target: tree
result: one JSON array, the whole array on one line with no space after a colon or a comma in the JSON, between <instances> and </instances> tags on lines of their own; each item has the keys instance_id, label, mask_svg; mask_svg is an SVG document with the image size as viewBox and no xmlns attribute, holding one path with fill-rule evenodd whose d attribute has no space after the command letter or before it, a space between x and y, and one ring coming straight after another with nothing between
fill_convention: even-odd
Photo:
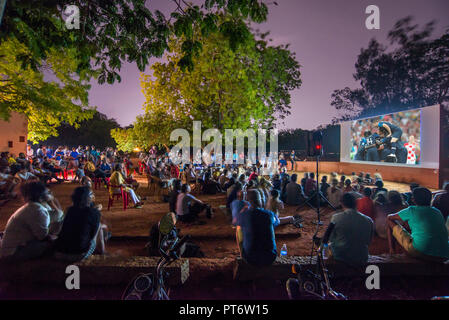
<instances>
[{"instance_id":1,"label":"tree","mask_svg":"<svg viewBox=\"0 0 449 320\"><path fill-rule=\"evenodd\" d=\"M152 75L141 74L141 84L146 100L144 106L146 115L138 117L132 130L139 133L134 134L140 141L135 143L142 148L155 143L168 144L171 131L177 128L182 128L192 131L192 120L201 121L203 128L231 129L266 128L274 127L277 116L283 117L289 113L290 105L290 90L297 88L301 85L299 65L294 56L285 46L271 47L263 38L257 41L251 33L251 39L234 51L230 46L226 46L221 35L213 34L201 39L202 49L193 61L195 68L191 70L183 70L178 63L182 56L183 39L175 38L171 41L171 49L166 62L155 63L152 67Z\"/></svg>"},{"instance_id":2,"label":"tree","mask_svg":"<svg viewBox=\"0 0 449 320\"><path fill-rule=\"evenodd\" d=\"M356 116L362 117L437 104L446 104L449 100L449 34L448 30L440 38L432 38L434 27L433 22L427 24L420 30L417 25L412 25L412 19L408 17L398 21L388 35L391 47L381 45L376 39L370 41L368 48L361 50L356 63L356 72L353 78L360 83L361 88L355 89L346 88L333 91L331 105L343 113L342 117L334 120L350 119Z\"/></svg>"},{"instance_id":3,"label":"tree","mask_svg":"<svg viewBox=\"0 0 449 320\"><path fill-rule=\"evenodd\" d=\"M120 126L115 119L111 119L99 112L95 112L92 118L82 122L78 128L75 127L67 123L62 123L57 129L57 137L52 137L40 143L53 146L66 145L70 146L87 145L94 145L94 146L102 149L106 147L115 147L116 145L115 141L111 136L111 130L120 128Z\"/></svg>"},{"instance_id":4,"label":"tree","mask_svg":"<svg viewBox=\"0 0 449 320\"><path fill-rule=\"evenodd\" d=\"M5 10L0 33L0 42L12 37L28 48L29 55L17 57L19 61L36 69L53 49L59 50L69 48L77 50L78 70L97 70L99 83L121 81L119 72L122 61L135 62L140 70L144 71L151 57L160 57L168 47L168 40L170 35L184 36L185 40L182 63L183 67L193 67L192 60L199 44L193 38L192 30L197 27L204 36L216 31L223 35L233 47L237 47L248 32L247 26L237 22L240 20L230 20L221 24L217 22L218 14L225 12L237 17L242 17L259 23L265 21L268 11L267 5L263 1L253 0L205 0L203 6L195 6L182 0L171 0L177 6L168 19L158 10L151 12L145 5L147 0L99 0L95 1L67 0L34 1L26 0L8 0ZM80 29L68 30L65 25L65 9L70 5L75 5L79 8Z\"/></svg>"},{"instance_id":5,"label":"tree","mask_svg":"<svg viewBox=\"0 0 449 320\"><path fill-rule=\"evenodd\" d=\"M52 0L46 1L8 0L1 24L0 39L2 65L11 63L15 70L9 70L6 66L0 70L1 81L0 90L0 118L8 119L12 110L26 114L29 122L29 138L33 141L44 140L48 137L56 134L56 127L64 121L76 126L79 122L92 116L87 107L87 81L94 77L99 83L121 81L119 73L123 61L136 63L142 72L149 63L151 57L161 57L167 48L170 35L175 34L185 39L182 49L182 57L179 61L180 67L193 69L193 59L200 49L200 43L193 38L192 29L197 28L202 35L219 32L234 50L245 40L249 31L245 24L239 23L242 17L255 22L265 21L268 12L267 5L258 0L206 0L202 6L194 6L182 0L172 0L177 6L168 19L158 10L152 12L145 6L146 0L102 0L94 1ZM68 5L74 5L79 9L80 29L68 30L65 23L65 10ZM57 63L64 67L61 75L57 69L53 68L57 76L66 86L61 87L58 82L44 81L43 73L47 66ZM217 17L225 11L236 18L219 24ZM7 51L12 46L15 50L13 55ZM32 80L25 78L24 74L31 76ZM72 101L82 102L77 104Z\"/></svg>"},{"instance_id":6,"label":"tree","mask_svg":"<svg viewBox=\"0 0 449 320\"><path fill-rule=\"evenodd\" d=\"M76 126L82 121L91 118L95 109L88 107L88 92L89 86L83 73L74 77L77 63L74 50L67 49L63 51L49 50L46 61L41 61L39 69L34 69L29 66L23 66L15 57L29 55L28 48L15 39L9 39L1 43L0 48L0 118L9 119L11 111L22 113L28 118L28 139L35 142L57 134L56 128L63 122ZM44 78L52 78L55 80L48 80Z\"/></svg>"}]
</instances>

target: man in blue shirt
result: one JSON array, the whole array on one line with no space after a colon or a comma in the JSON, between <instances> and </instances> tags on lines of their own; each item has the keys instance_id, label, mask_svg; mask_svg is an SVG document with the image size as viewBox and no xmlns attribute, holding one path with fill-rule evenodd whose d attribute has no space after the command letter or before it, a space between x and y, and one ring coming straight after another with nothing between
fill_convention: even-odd
<instances>
[{"instance_id":1,"label":"man in blue shirt","mask_svg":"<svg viewBox=\"0 0 449 320\"><path fill-rule=\"evenodd\" d=\"M247 195L247 199L250 204L250 208L241 214L238 222L237 233L237 240L242 257L247 263L258 266L263 266L270 265L275 261L277 254L274 228L279 225L279 218L272 212L262 208L260 195L257 190L253 189L248 191Z\"/></svg>"}]
</instances>

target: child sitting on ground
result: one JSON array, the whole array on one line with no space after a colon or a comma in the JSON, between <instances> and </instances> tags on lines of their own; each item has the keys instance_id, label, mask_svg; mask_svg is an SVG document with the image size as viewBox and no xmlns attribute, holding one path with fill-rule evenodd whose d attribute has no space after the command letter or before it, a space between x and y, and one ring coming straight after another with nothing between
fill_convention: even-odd
<instances>
[{"instance_id":1,"label":"child sitting on ground","mask_svg":"<svg viewBox=\"0 0 449 320\"><path fill-rule=\"evenodd\" d=\"M76 169L76 174L72 182L74 183L78 180L79 183L82 184L82 179L87 176L85 176L84 165L85 164L81 163L80 164L77 170Z\"/></svg>"}]
</instances>

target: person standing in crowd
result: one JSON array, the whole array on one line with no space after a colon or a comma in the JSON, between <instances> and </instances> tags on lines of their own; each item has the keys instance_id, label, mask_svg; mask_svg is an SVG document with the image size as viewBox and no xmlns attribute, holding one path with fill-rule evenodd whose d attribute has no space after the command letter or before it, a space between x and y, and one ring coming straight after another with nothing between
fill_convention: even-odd
<instances>
[{"instance_id":1,"label":"person standing in crowd","mask_svg":"<svg viewBox=\"0 0 449 320\"><path fill-rule=\"evenodd\" d=\"M290 154L290 163L291 161L292 169L290 170L295 171L296 156L295 151L296 150L292 150Z\"/></svg>"}]
</instances>

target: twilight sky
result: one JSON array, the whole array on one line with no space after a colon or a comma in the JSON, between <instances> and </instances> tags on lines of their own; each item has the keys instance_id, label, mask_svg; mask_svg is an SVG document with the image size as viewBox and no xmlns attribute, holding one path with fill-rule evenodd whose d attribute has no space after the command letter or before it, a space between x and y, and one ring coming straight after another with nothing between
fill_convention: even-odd
<instances>
[{"instance_id":1,"label":"twilight sky","mask_svg":"<svg viewBox=\"0 0 449 320\"><path fill-rule=\"evenodd\" d=\"M387 34L396 21L409 15L415 17L414 22L423 25L432 20L437 20L437 27L434 36L440 36L449 26L449 0L307 0L277 0L278 6L270 5L267 23L253 26L263 31L270 31L273 44L290 43L290 50L296 52L296 57L300 64L303 84L298 90L292 92L292 113L285 121L285 126L279 127L313 129L320 125L329 123L336 113L330 104L330 96L334 89L357 86L351 75L355 72L354 64L361 48L367 46L370 39L374 37L385 44ZM139 71L134 64L124 64L120 73L123 82L112 85L94 83L90 92L90 104L98 107L99 111L115 119L123 126L131 124L137 115L143 113L142 107L144 100L139 81ZM380 30L366 30L365 21L368 16L365 12L366 6L374 4L380 8ZM147 0L149 9L159 9L167 15L175 9L172 0ZM148 67L145 73L149 73Z\"/></svg>"}]
</instances>

